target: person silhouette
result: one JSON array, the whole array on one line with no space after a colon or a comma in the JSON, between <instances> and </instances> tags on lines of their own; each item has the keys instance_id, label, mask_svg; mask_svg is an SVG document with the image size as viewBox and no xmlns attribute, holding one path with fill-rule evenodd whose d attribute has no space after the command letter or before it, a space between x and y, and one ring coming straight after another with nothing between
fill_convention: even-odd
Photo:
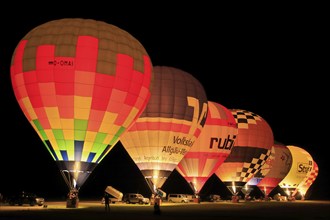
<instances>
[{"instance_id":1,"label":"person silhouette","mask_svg":"<svg viewBox=\"0 0 330 220\"><path fill-rule=\"evenodd\" d=\"M161 214L160 205L161 199L159 195L156 195L154 199L154 213L155 215L159 215Z\"/></svg>"},{"instance_id":2,"label":"person silhouette","mask_svg":"<svg viewBox=\"0 0 330 220\"><path fill-rule=\"evenodd\" d=\"M105 206L105 210L106 212L110 212L110 195L107 193L105 193L104 198Z\"/></svg>"}]
</instances>

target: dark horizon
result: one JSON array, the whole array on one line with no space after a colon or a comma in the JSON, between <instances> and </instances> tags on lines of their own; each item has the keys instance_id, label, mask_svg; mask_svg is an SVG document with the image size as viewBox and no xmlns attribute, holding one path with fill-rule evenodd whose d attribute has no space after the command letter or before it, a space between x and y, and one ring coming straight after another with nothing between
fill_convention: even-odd
<instances>
[{"instance_id":1,"label":"dark horizon","mask_svg":"<svg viewBox=\"0 0 330 220\"><path fill-rule=\"evenodd\" d=\"M84 184L79 190L79 197L82 199L93 199L102 198L106 186L111 185L123 193L140 193L146 197L150 197L152 192L140 171L128 154L120 142L118 143L95 169ZM69 189L60 173L55 161L50 161L46 158L39 161L49 169L47 173L44 168L43 173L34 172L26 173L19 178L21 183L17 183L3 188L8 190L1 192L5 195L9 195L18 191L33 191L51 200L57 199L61 199L65 200ZM173 171L161 189L168 194L171 193L194 194L187 181L175 170ZM204 185L199 194L203 196L214 194L220 195L222 199L230 200L231 193L217 176L213 174ZM317 178L306 194L306 200L330 200L329 193L321 191L326 187L321 179ZM258 198L263 196L261 191L254 187L251 196ZM285 194L281 188L278 187L270 193L271 197L277 193ZM243 197L242 193L238 194ZM17 178L13 176L11 178Z\"/></svg>"}]
</instances>

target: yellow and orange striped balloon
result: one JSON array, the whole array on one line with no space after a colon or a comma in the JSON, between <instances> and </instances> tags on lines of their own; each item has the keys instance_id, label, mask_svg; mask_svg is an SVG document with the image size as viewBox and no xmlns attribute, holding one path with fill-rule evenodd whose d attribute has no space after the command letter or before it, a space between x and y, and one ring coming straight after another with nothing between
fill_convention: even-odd
<instances>
[{"instance_id":1,"label":"yellow and orange striped balloon","mask_svg":"<svg viewBox=\"0 0 330 220\"><path fill-rule=\"evenodd\" d=\"M129 129L121 136L120 140L126 150L140 170L148 183L152 191L162 187L165 181L185 155L192 147L194 143L199 136L204 126L208 110L207 97L204 88L197 79L187 72L174 67L164 66L154 66L154 82L150 99L146 108L141 115Z\"/></svg>"}]
</instances>

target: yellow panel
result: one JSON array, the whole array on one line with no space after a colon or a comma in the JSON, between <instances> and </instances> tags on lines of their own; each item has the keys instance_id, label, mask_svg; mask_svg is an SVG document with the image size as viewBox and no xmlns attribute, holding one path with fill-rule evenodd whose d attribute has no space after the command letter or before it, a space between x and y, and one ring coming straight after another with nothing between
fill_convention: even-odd
<instances>
[{"instance_id":1,"label":"yellow panel","mask_svg":"<svg viewBox=\"0 0 330 220\"><path fill-rule=\"evenodd\" d=\"M104 117L102 121L102 125L101 123L99 131L103 133L109 133L112 126L114 126L114 123L117 117L117 114L112 113L108 112L105 112ZM117 128L118 131L118 126L116 126Z\"/></svg>"},{"instance_id":2,"label":"yellow panel","mask_svg":"<svg viewBox=\"0 0 330 220\"><path fill-rule=\"evenodd\" d=\"M103 144L109 144L112 140L114 137L115 136L111 133L109 134L107 134L105 140L104 138Z\"/></svg>"},{"instance_id":3,"label":"yellow panel","mask_svg":"<svg viewBox=\"0 0 330 220\"><path fill-rule=\"evenodd\" d=\"M75 108L74 111L74 117L75 119L88 120L90 113L90 109L79 109Z\"/></svg>"},{"instance_id":4,"label":"yellow panel","mask_svg":"<svg viewBox=\"0 0 330 220\"><path fill-rule=\"evenodd\" d=\"M122 126L126 128L131 124L134 118L135 118L139 111L137 108L133 107L131 111L127 117L125 121Z\"/></svg>"},{"instance_id":5,"label":"yellow panel","mask_svg":"<svg viewBox=\"0 0 330 220\"><path fill-rule=\"evenodd\" d=\"M92 143L95 141L96 135L99 133L91 131L86 131L85 141L89 142L93 142Z\"/></svg>"},{"instance_id":6,"label":"yellow panel","mask_svg":"<svg viewBox=\"0 0 330 220\"><path fill-rule=\"evenodd\" d=\"M74 161L74 149L71 149L71 146L69 150L68 148L67 151L66 151L68 155L68 160L70 161Z\"/></svg>"},{"instance_id":7,"label":"yellow panel","mask_svg":"<svg viewBox=\"0 0 330 220\"><path fill-rule=\"evenodd\" d=\"M74 128L74 119L65 119L61 118L60 121L61 121L62 129L73 130Z\"/></svg>"},{"instance_id":8,"label":"yellow panel","mask_svg":"<svg viewBox=\"0 0 330 220\"><path fill-rule=\"evenodd\" d=\"M48 119L51 127L53 129L59 129L63 128L61 126L61 121L58 119L60 119L58 109L57 107L46 107L45 110Z\"/></svg>"},{"instance_id":9,"label":"yellow panel","mask_svg":"<svg viewBox=\"0 0 330 220\"><path fill-rule=\"evenodd\" d=\"M53 134L53 133L52 129L45 129L44 131L48 139L51 143L52 146L51 146L56 152L56 150L60 150L59 145L58 147L57 142Z\"/></svg>"},{"instance_id":10,"label":"yellow panel","mask_svg":"<svg viewBox=\"0 0 330 220\"><path fill-rule=\"evenodd\" d=\"M92 98L90 97L88 97L74 96L74 115L75 119L89 120L88 119L90 114Z\"/></svg>"},{"instance_id":11,"label":"yellow panel","mask_svg":"<svg viewBox=\"0 0 330 220\"><path fill-rule=\"evenodd\" d=\"M108 126L110 127L109 134L117 134L117 133L121 127L114 124L112 126Z\"/></svg>"},{"instance_id":12,"label":"yellow panel","mask_svg":"<svg viewBox=\"0 0 330 220\"><path fill-rule=\"evenodd\" d=\"M33 108L29 98L27 97L21 99L26 109L28 114L29 114L29 117L33 120L37 119L37 116L34 110L34 108Z\"/></svg>"},{"instance_id":13,"label":"yellow panel","mask_svg":"<svg viewBox=\"0 0 330 220\"><path fill-rule=\"evenodd\" d=\"M63 135L65 140L74 140L75 139L74 136L74 130L63 129Z\"/></svg>"},{"instance_id":14,"label":"yellow panel","mask_svg":"<svg viewBox=\"0 0 330 220\"><path fill-rule=\"evenodd\" d=\"M87 161L89 155L93 146L94 142L85 141L84 144L83 149L82 156L81 160L83 161Z\"/></svg>"}]
</instances>

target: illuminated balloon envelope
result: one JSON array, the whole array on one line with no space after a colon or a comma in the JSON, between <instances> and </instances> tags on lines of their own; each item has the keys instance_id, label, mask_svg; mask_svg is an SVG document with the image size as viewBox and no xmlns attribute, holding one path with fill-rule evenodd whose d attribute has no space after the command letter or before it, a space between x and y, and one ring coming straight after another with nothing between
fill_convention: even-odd
<instances>
[{"instance_id":1,"label":"illuminated balloon envelope","mask_svg":"<svg viewBox=\"0 0 330 220\"><path fill-rule=\"evenodd\" d=\"M297 189L293 192L293 196L294 196L299 192L301 195L301 200L304 200L307 192L316 179L318 175L319 171L319 168L316 162L314 160L313 163L313 168L309 175L298 185Z\"/></svg>"},{"instance_id":2,"label":"illuminated balloon envelope","mask_svg":"<svg viewBox=\"0 0 330 220\"><path fill-rule=\"evenodd\" d=\"M279 184L279 185L288 196L294 196L293 193L297 189L299 185L305 178L309 176L312 171L313 167L313 160L311 155L304 149L300 147L291 145L287 146L291 153L292 157L292 165L288 173L284 178Z\"/></svg>"},{"instance_id":3,"label":"illuminated balloon envelope","mask_svg":"<svg viewBox=\"0 0 330 220\"><path fill-rule=\"evenodd\" d=\"M231 109L231 111L236 121L238 129L238 134L231 152L227 158L219 167L215 173L218 177L227 187L233 195L237 195L242 189L242 193L249 193L249 189L244 189L244 192L243 191L243 187L262 167L266 162L271 153L271 149L274 143L273 133L271 128L267 122L260 116L247 110Z\"/></svg>"},{"instance_id":4,"label":"illuminated balloon envelope","mask_svg":"<svg viewBox=\"0 0 330 220\"><path fill-rule=\"evenodd\" d=\"M257 183L257 187L264 193L265 197L268 197L272 190L278 186L278 185L284 178L288 173L292 165L292 156L290 151L286 146L286 145L276 142L275 142L273 147L274 151L269 158L273 159L270 162L270 169L268 173Z\"/></svg>"},{"instance_id":5,"label":"illuminated balloon envelope","mask_svg":"<svg viewBox=\"0 0 330 220\"><path fill-rule=\"evenodd\" d=\"M274 153L275 155L274 147L274 145L271 149L271 152L269 156L264 164L259 170L259 171L255 173L251 179L245 184L242 191L245 193L249 191L253 190L254 186L257 186L259 182L261 182L264 178L270 171L272 167L272 163L274 159ZM265 188L262 190L263 191Z\"/></svg>"},{"instance_id":6,"label":"illuminated balloon envelope","mask_svg":"<svg viewBox=\"0 0 330 220\"><path fill-rule=\"evenodd\" d=\"M142 112L150 97L150 87L153 77L153 67L149 57L143 46L132 36L124 30L104 22L87 19L71 18L65 18L48 22L35 28L25 35L16 48L13 54L11 66L11 77L13 89L20 108L43 142L49 152L59 167L64 178L70 189L81 187L93 170L119 140L120 136Z\"/></svg>"},{"instance_id":7,"label":"illuminated balloon envelope","mask_svg":"<svg viewBox=\"0 0 330 220\"><path fill-rule=\"evenodd\" d=\"M198 194L208 179L226 159L230 153L237 135L237 128L235 120L230 110L218 103L208 101L208 112L205 124L201 133L189 151L185 155L175 169L183 176L193 189L195 194Z\"/></svg>"},{"instance_id":8,"label":"illuminated balloon envelope","mask_svg":"<svg viewBox=\"0 0 330 220\"><path fill-rule=\"evenodd\" d=\"M168 177L185 155L189 151L200 134L205 122L207 114L207 98L203 87L198 80L188 73L177 68L164 66L154 66L154 81L150 99L145 110L142 114L135 122L122 136L120 140L126 150L145 178L152 192L161 187Z\"/></svg>"}]
</instances>

